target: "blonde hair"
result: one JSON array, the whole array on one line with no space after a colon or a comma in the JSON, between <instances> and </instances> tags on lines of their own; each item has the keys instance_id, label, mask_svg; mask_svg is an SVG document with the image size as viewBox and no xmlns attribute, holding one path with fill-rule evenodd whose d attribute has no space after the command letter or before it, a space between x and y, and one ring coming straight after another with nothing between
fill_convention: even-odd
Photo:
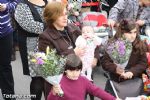
<instances>
[{"instance_id":1,"label":"blonde hair","mask_svg":"<svg viewBox=\"0 0 150 100\"><path fill-rule=\"evenodd\" d=\"M45 8L44 10L44 14L43 14L45 22L46 22L46 25L52 25L58 18L59 17L63 14L64 9L66 8L66 4L65 4L61 2L58 2L54 1L49 3L48 3Z\"/></svg>"}]
</instances>

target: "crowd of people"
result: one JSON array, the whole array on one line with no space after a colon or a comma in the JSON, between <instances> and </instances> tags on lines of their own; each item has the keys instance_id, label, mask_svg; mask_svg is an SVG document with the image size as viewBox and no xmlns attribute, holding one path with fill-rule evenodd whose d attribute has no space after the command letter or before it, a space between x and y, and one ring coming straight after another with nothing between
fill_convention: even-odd
<instances>
[{"instance_id":1,"label":"crowd of people","mask_svg":"<svg viewBox=\"0 0 150 100\"><path fill-rule=\"evenodd\" d=\"M23 68L23 75L27 75L31 77L30 90L30 94L36 95L36 98L31 98L31 100L41 100L42 93L44 93L45 100L82 100L86 99L86 95L90 94L91 100L94 100L94 96L95 96L103 100L124 100L124 97L130 96L125 94L124 93L122 97L118 97L112 87L111 81L114 81L120 84L129 80L133 80L138 77L140 80L143 72L144 74L148 66L146 54L149 50L148 46L146 42L141 40L139 35L142 34L140 30L147 25L150 25L150 0L114 0L112 3L111 0L105 0L109 5L109 9L104 7L103 10L106 10L108 13L108 20L107 24L111 29L115 29L116 31L115 35L108 39L106 43L111 43L120 39L125 39L127 42L126 43L132 44L130 51L130 56L127 56L127 62L124 66L115 62L114 58L104 49L104 53L101 57L100 54L101 47L105 47L104 43L102 46L102 38L98 37L94 32L94 28L90 24L86 25L81 23L78 25L73 21L69 21L71 16L73 16L79 20L81 20L81 14L82 5L78 12L74 11L75 12L71 15L70 14L68 7L70 1L64 0L1 0L0 3L0 70L0 87L2 91L3 98L6 100L15 100L15 98L7 98L3 95L15 94L14 87L14 82L11 63L12 57L12 53L14 57L13 38L17 39L22 64ZM56 85L49 84L43 77L37 76L34 70L31 66L28 61L28 55L30 51L34 52L38 51L46 53L46 48L55 49L57 54L65 56L67 59L65 66L64 65L65 70L62 78L60 82L62 88L65 93L62 97L58 96L60 88L60 86ZM101 65L104 70L109 73L109 78L106 84L105 90L101 89L101 87L97 87L93 82L92 71L93 67L99 66ZM88 6L91 12L94 11L100 12L99 7L92 7ZM135 96L139 96L145 93L142 90ZM85 2L92 2L88 0L83 0L84 4ZM94 2L104 2L103 0L99 1L93 1ZM77 0L78 2L82 2L82 0ZM124 46L120 49L123 50ZM132 97L136 95L130 95ZM71 11L74 10L72 7ZM146 95L150 95L150 94L145 94ZM15 30L14 27L15 22ZM12 35L15 33L16 35Z\"/></svg>"}]
</instances>

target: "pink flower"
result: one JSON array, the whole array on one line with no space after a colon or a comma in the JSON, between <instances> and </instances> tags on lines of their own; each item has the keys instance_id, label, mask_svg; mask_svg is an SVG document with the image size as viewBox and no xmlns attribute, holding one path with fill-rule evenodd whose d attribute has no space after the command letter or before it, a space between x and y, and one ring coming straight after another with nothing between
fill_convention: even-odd
<instances>
[{"instance_id":1,"label":"pink flower","mask_svg":"<svg viewBox=\"0 0 150 100\"><path fill-rule=\"evenodd\" d=\"M44 64L44 60L42 58L38 58L37 60L37 64L41 65Z\"/></svg>"}]
</instances>

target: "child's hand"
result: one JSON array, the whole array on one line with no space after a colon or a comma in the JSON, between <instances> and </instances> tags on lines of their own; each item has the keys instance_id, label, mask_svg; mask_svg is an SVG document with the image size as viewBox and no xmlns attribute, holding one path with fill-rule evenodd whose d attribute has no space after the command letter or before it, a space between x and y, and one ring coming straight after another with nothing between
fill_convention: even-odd
<instances>
[{"instance_id":1,"label":"child's hand","mask_svg":"<svg viewBox=\"0 0 150 100\"><path fill-rule=\"evenodd\" d=\"M97 60L98 59L94 58L92 64L93 69L97 64Z\"/></svg>"},{"instance_id":2,"label":"child's hand","mask_svg":"<svg viewBox=\"0 0 150 100\"><path fill-rule=\"evenodd\" d=\"M131 72L125 72L125 73L121 75L124 79L131 79L133 77L133 73Z\"/></svg>"},{"instance_id":3,"label":"child's hand","mask_svg":"<svg viewBox=\"0 0 150 100\"><path fill-rule=\"evenodd\" d=\"M53 85L52 90L53 95L55 95L59 93L60 91L60 86L58 85Z\"/></svg>"}]
</instances>

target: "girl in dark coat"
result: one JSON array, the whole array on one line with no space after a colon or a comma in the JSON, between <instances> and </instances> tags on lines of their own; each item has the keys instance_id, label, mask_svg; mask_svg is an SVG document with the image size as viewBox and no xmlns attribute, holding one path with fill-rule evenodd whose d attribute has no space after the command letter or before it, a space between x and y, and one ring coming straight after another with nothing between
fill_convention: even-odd
<instances>
[{"instance_id":1,"label":"girl in dark coat","mask_svg":"<svg viewBox=\"0 0 150 100\"><path fill-rule=\"evenodd\" d=\"M133 77L137 77L141 78L142 73L145 71L148 65L147 64L147 59L146 55L147 47L146 43L145 43L142 41L141 40L138 33L138 29L134 21L130 20L123 20L121 21L116 34L115 35L111 40L117 40L118 38L125 37L128 41L132 43L132 50L130 55L128 59L128 63L126 65L124 69L120 66L117 65L108 53L105 52L105 53L102 58L101 61L103 69L110 73L110 77L112 81L113 80L117 82L120 82L128 80L133 79ZM111 87L110 86L109 82L107 81L105 89L111 93L114 94Z\"/></svg>"}]
</instances>

